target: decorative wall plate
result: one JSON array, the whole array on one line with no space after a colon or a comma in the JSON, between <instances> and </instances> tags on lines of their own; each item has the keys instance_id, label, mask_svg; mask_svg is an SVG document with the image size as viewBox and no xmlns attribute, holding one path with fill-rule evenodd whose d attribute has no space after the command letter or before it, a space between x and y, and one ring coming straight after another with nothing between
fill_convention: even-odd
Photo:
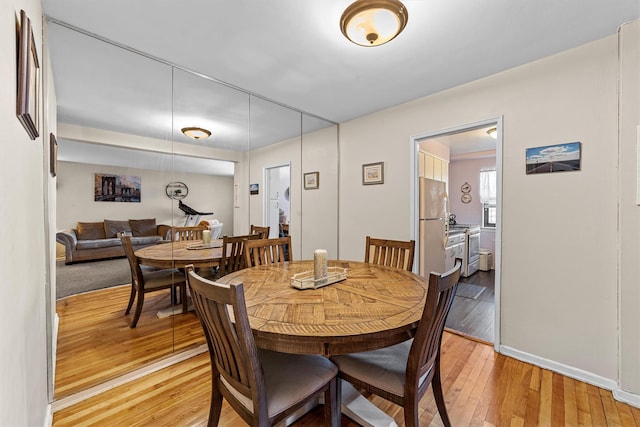
<instances>
[{"instance_id":1,"label":"decorative wall plate","mask_svg":"<svg viewBox=\"0 0 640 427\"><path fill-rule=\"evenodd\" d=\"M172 199L177 200L181 200L185 198L188 194L189 190L186 184L182 182L171 182L166 186L165 191L167 196Z\"/></svg>"},{"instance_id":2,"label":"decorative wall plate","mask_svg":"<svg viewBox=\"0 0 640 427\"><path fill-rule=\"evenodd\" d=\"M464 193L463 195L462 193L461 199L462 203L466 203L464 204L471 202L472 198L470 194L466 193Z\"/></svg>"},{"instance_id":3,"label":"decorative wall plate","mask_svg":"<svg viewBox=\"0 0 640 427\"><path fill-rule=\"evenodd\" d=\"M469 193L471 191L471 187L469 183L465 182L461 187L461 191L464 193Z\"/></svg>"}]
</instances>

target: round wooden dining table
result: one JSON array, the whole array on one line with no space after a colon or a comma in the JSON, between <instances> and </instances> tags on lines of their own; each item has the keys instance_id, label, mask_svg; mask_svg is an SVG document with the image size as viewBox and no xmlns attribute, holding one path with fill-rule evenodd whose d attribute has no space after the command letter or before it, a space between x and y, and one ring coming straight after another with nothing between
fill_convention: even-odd
<instances>
[{"instance_id":1,"label":"round wooden dining table","mask_svg":"<svg viewBox=\"0 0 640 427\"><path fill-rule=\"evenodd\" d=\"M222 277L216 282L230 284L243 283L249 321L258 347L275 351L299 354L321 354L326 356L371 350L399 343L413 337L422 313L428 288L428 280L405 270L362 262L346 261L329 261L329 267L347 268L347 276L345 280L316 289L301 290L291 286L291 278L294 274L313 270L313 261L295 261L247 268Z\"/></svg>"},{"instance_id":2,"label":"round wooden dining table","mask_svg":"<svg viewBox=\"0 0 640 427\"><path fill-rule=\"evenodd\" d=\"M216 267L220 265L222 254L222 239L213 239L209 247L203 247L202 241L194 240L188 240L162 243L142 248L135 251L136 256L142 265L158 268L184 268L191 263L198 268Z\"/></svg>"}]
</instances>

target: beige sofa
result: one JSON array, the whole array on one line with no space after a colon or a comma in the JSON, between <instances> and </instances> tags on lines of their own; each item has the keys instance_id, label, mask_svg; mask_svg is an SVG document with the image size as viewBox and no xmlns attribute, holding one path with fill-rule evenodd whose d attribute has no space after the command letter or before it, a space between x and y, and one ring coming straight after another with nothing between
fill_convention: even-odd
<instances>
[{"instance_id":1,"label":"beige sofa","mask_svg":"<svg viewBox=\"0 0 640 427\"><path fill-rule=\"evenodd\" d=\"M118 234L124 232L131 233L134 250L161 242L170 237L171 226L165 225L156 225L155 219L143 219L139 220L105 220L101 222L78 222L76 228L56 232L56 241L65 246L65 265L80 261L95 260L125 256Z\"/></svg>"}]
</instances>

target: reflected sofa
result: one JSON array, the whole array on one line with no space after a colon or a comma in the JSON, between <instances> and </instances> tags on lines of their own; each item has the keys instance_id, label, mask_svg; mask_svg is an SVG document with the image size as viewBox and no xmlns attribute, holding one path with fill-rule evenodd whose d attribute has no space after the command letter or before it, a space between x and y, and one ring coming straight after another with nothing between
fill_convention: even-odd
<instances>
[{"instance_id":1,"label":"reflected sofa","mask_svg":"<svg viewBox=\"0 0 640 427\"><path fill-rule=\"evenodd\" d=\"M125 220L105 220L101 222L78 222L76 228L56 232L56 241L65 246L65 265L80 261L97 260L125 256L119 236L123 231L132 234L131 240L135 250L164 241L170 234L171 227L167 225L157 225L155 219Z\"/></svg>"}]
</instances>

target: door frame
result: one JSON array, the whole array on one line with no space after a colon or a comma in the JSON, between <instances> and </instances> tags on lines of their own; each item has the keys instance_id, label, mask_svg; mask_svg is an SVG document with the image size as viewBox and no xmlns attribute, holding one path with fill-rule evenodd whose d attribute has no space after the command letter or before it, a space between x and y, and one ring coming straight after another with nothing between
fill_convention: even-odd
<instances>
[{"instance_id":1,"label":"door frame","mask_svg":"<svg viewBox=\"0 0 640 427\"><path fill-rule=\"evenodd\" d=\"M503 149L503 117L499 116L483 120L416 135L410 136L410 194L413 194L410 198L410 234L416 242L419 242L419 228L418 224L419 212L418 197L419 199L418 188L419 171L418 160L419 142L426 139L430 139L473 130L493 125L497 127L496 150L496 171L497 189L496 212L497 216L494 259L495 267L495 298L494 341L493 345L496 352L500 352L501 334L501 318L500 314L501 300L502 243L502 193ZM418 247L417 256L420 256Z\"/></svg>"},{"instance_id":2,"label":"door frame","mask_svg":"<svg viewBox=\"0 0 640 427\"><path fill-rule=\"evenodd\" d=\"M270 186L269 171L280 168L285 167L289 167L289 183L288 188L291 189L291 161L281 163L265 166L263 172L263 185L264 191L263 202L262 221L264 225L269 223L269 212L270 190ZM289 198L289 217L291 217L291 200ZM291 190L290 189L289 196L291 198ZM289 218L289 222L292 220Z\"/></svg>"}]
</instances>

